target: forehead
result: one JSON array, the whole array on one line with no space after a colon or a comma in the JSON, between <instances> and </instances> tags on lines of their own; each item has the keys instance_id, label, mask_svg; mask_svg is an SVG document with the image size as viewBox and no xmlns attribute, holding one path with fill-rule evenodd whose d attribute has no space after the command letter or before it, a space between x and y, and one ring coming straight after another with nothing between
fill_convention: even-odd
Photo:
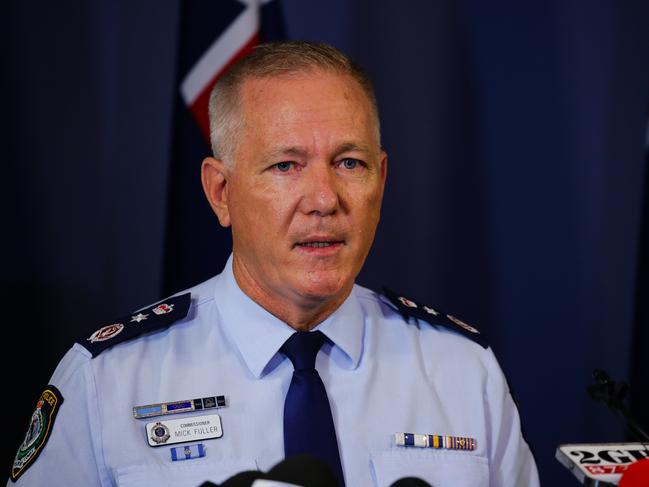
<instances>
[{"instance_id":1,"label":"forehead","mask_svg":"<svg viewBox=\"0 0 649 487\"><path fill-rule=\"evenodd\" d=\"M285 96L290 93L297 95L305 91L315 90L320 92L324 95L336 95L348 99L358 97L358 101L370 103L359 82L349 74L318 68L311 68L301 71L254 77L250 77L242 82L240 88L240 95L243 101L272 101L276 95Z\"/></svg>"},{"instance_id":2,"label":"forehead","mask_svg":"<svg viewBox=\"0 0 649 487\"><path fill-rule=\"evenodd\" d=\"M248 132L254 131L254 137L260 137L262 131L275 136L281 131L305 132L317 130L339 131L348 132L362 138L373 137L374 132L378 133L371 102L357 80L349 75L320 70L276 76L248 79L242 83L239 94L241 115Z\"/></svg>"}]
</instances>

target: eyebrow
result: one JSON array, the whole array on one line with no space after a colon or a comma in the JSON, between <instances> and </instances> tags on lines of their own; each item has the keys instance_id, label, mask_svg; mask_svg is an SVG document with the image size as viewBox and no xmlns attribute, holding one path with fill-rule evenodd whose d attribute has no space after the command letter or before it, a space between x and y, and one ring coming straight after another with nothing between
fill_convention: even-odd
<instances>
[{"instance_id":1,"label":"eyebrow","mask_svg":"<svg viewBox=\"0 0 649 487\"><path fill-rule=\"evenodd\" d=\"M285 147L279 147L268 152L267 157L273 158L283 156L302 157L306 157L309 152L307 148L299 146L287 146ZM334 153L337 155L347 152L357 151L367 153L371 152L368 146L352 142L344 142L335 149Z\"/></svg>"},{"instance_id":2,"label":"eyebrow","mask_svg":"<svg viewBox=\"0 0 649 487\"><path fill-rule=\"evenodd\" d=\"M280 147L272 150L267 153L268 157L273 158L281 156L290 156L301 157L306 156L308 152L306 148L297 146L288 146L286 147Z\"/></svg>"},{"instance_id":3,"label":"eyebrow","mask_svg":"<svg viewBox=\"0 0 649 487\"><path fill-rule=\"evenodd\" d=\"M341 144L336 152L339 154L345 152L357 151L366 153L370 153L371 151L369 147L363 144L359 144L351 142L347 142L342 144Z\"/></svg>"}]
</instances>

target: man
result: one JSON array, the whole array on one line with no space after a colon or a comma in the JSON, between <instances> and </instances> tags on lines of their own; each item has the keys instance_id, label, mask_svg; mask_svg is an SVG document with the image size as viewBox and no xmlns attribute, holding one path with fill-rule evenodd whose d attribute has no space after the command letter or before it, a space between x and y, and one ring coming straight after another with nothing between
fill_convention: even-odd
<instances>
[{"instance_id":1,"label":"man","mask_svg":"<svg viewBox=\"0 0 649 487\"><path fill-rule=\"evenodd\" d=\"M450 315L395 294L380 295L353 284L370 249L379 217L388 161L380 145L378 112L369 80L342 53L326 45L290 42L260 46L217 84L209 105L214 156L203 160L201 176L205 193L221 225L232 228L233 253L221 274L183 293L103 326L70 349L38 402L28 433L16 456L11 478L25 485L198 485L207 480L221 482L242 470L267 470L292 453L309 453L324 459L342 486L387 486L401 477L415 476L437 486L538 486L535 462L521 434L518 414L499 366L476 330Z\"/></svg>"}]
</instances>

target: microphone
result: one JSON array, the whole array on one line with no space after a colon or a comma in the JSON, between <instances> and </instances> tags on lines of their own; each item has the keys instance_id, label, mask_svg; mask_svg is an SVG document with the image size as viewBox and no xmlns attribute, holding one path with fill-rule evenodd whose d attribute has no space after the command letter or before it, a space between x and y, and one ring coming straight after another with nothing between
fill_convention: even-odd
<instances>
[{"instance_id":1,"label":"microphone","mask_svg":"<svg viewBox=\"0 0 649 487\"><path fill-rule=\"evenodd\" d=\"M258 471L245 471L235 475L231 477L221 484L221 487L250 487L255 484L257 480L262 479L268 479L269 477L262 472Z\"/></svg>"},{"instance_id":2,"label":"microphone","mask_svg":"<svg viewBox=\"0 0 649 487\"><path fill-rule=\"evenodd\" d=\"M301 454L291 456L274 466L268 473L268 478L271 479L296 484L302 487L338 487L337 479L329 465L322 460L310 455Z\"/></svg>"},{"instance_id":3,"label":"microphone","mask_svg":"<svg viewBox=\"0 0 649 487\"><path fill-rule=\"evenodd\" d=\"M582 484L604 486L624 485L630 487L649 486L649 436L638 423L625 404L624 400L629 388L627 383L613 381L606 372L597 369L592 373L596 383L588 386L587 391L592 398L604 404L612 411L623 418L629 431L639 442L613 443L569 444L559 445L555 455L556 459L573 473ZM626 483L621 482L627 476ZM633 480L640 477L639 481Z\"/></svg>"},{"instance_id":4,"label":"microphone","mask_svg":"<svg viewBox=\"0 0 649 487\"><path fill-rule=\"evenodd\" d=\"M278 463L267 473L256 471L245 471L232 476L219 485L206 481L199 487L338 487L337 479L329 465L318 458L308 455L293 455ZM419 478L412 477L406 477L396 481L389 487L434 487Z\"/></svg>"},{"instance_id":5,"label":"microphone","mask_svg":"<svg viewBox=\"0 0 649 487\"><path fill-rule=\"evenodd\" d=\"M421 479L414 477L408 477L397 480L389 486L391 487L433 487L432 485L425 481Z\"/></svg>"},{"instance_id":6,"label":"microphone","mask_svg":"<svg viewBox=\"0 0 649 487\"><path fill-rule=\"evenodd\" d=\"M584 485L610 486L617 485L623 474L635 469L634 464L644 464L649 461L649 449L642 443L592 443L588 444L565 444L558 447L556 453L556 459L569 470L573 473L576 478ZM647 477L642 485L647 487ZM649 469L645 467L645 474ZM634 487L633 482L629 486Z\"/></svg>"},{"instance_id":7,"label":"microphone","mask_svg":"<svg viewBox=\"0 0 649 487\"><path fill-rule=\"evenodd\" d=\"M592 373L596 383L588 386L587 391L591 398L604 404L613 412L618 415L622 416L630 433L639 441L644 442L649 442L649 434L643 430L624 403L624 400L629 390L629 385L624 382L615 382L604 370L595 369Z\"/></svg>"},{"instance_id":8,"label":"microphone","mask_svg":"<svg viewBox=\"0 0 649 487\"><path fill-rule=\"evenodd\" d=\"M258 479L268 479L268 476L262 472L258 471L243 471L227 479L221 484L216 484L210 481L206 481L199 485L201 487L251 487Z\"/></svg>"},{"instance_id":9,"label":"microphone","mask_svg":"<svg viewBox=\"0 0 649 487\"><path fill-rule=\"evenodd\" d=\"M200 487L277 487L302 487L295 484L266 479L266 476L260 472L247 471L236 475L228 479L225 483L218 485L206 480Z\"/></svg>"},{"instance_id":10,"label":"microphone","mask_svg":"<svg viewBox=\"0 0 649 487\"><path fill-rule=\"evenodd\" d=\"M200 485L200 487L300 487L338 487L337 478L326 462L309 455L293 455L275 465L268 473L257 471L244 471L229 478L221 484L217 484L207 481Z\"/></svg>"},{"instance_id":11,"label":"microphone","mask_svg":"<svg viewBox=\"0 0 649 487\"><path fill-rule=\"evenodd\" d=\"M649 458L639 461L630 465L626 471L622 476L620 480L619 487L646 487L649 483Z\"/></svg>"},{"instance_id":12,"label":"microphone","mask_svg":"<svg viewBox=\"0 0 649 487\"><path fill-rule=\"evenodd\" d=\"M259 471L243 471L229 478L221 484L216 484L210 481L203 482L199 487L250 487L256 479L265 479L266 477L264 473Z\"/></svg>"}]
</instances>

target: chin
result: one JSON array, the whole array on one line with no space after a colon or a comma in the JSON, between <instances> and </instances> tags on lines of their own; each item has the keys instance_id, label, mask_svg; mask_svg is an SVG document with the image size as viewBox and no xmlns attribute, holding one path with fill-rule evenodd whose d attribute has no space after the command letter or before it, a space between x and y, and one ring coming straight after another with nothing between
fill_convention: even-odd
<instances>
[{"instance_id":1,"label":"chin","mask_svg":"<svg viewBox=\"0 0 649 487\"><path fill-rule=\"evenodd\" d=\"M344 278L337 273L333 274L326 272L317 272L308 274L307 278L301 281L298 286L299 292L304 298L311 300L320 301L339 296L340 294L348 291L353 286L353 280L348 277Z\"/></svg>"}]
</instances>

